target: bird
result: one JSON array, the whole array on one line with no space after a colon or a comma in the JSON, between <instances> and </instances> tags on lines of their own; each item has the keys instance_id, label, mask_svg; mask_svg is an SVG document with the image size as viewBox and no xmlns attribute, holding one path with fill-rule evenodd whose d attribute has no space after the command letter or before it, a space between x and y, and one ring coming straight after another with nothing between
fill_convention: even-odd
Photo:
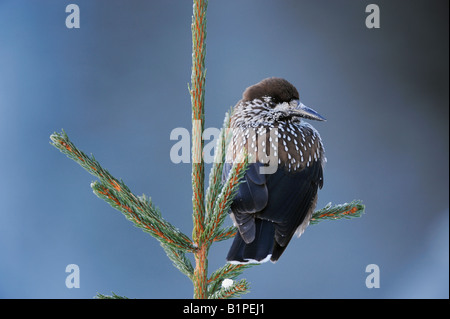
<instances>
[{"instance_id":1,"label":"bird","mask_svg":"<svg viewBox=\"0 0 450 319\"><path fill-rule=\"evenodd\" d=\"M271 77L247 88L231 112L230 129L232 136L226 150L225 161L222 173L222 181L226 180L233 164L241 158L242 150L246 150L250 160L245 174L241 180L230 207L229 213L237 231L226 258L227 262L233 264L263 263L269 260L274 263L279 259L294 235L300 236L309 224L317 202L318 192L323 186L323 170L326 159L321 138L317 130L304 120L327 121L324 117L300 102L298 90L289 82L283 78Z\"/></svg>"}]
</instances>

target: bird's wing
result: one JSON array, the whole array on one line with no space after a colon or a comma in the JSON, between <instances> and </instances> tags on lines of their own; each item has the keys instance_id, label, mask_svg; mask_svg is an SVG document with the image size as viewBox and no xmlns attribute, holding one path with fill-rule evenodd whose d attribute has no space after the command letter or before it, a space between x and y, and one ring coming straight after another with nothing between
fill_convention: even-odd
<instances>
[{"instance_id":1,"label":"bird's wing","mask_svg":"<svg viewBox=\"0 0 450 319\"><path fill-rule=\"evenodd\" d=\"M276 261L277 249L279 254L278 257L282 253L297 229L305 221L305 219L315 207L317 196L317 192L323 178L322 166L321 162L313 162L312 164L297 172L289 172L284 169L280 169L275 173L267 176L267 180L266 185L268 190L269 198L267 205L263 210L256 214L256 218L273 221L275 228L275 245L272 259Z\"/></svg>"},{"instance_id":2,"label":"bird's wing","mask_svg":"<svg viewBox=\"0 0 450 319\"><path fill-rule=\"evenodd\" d=\"M255 237L255 230L254 214L264 209L268 201L268 192L266 184L266 175L260 173L259 168L263 165L259 163L251 163L248 168L245 175L242 180L235 195L231 208L232 213L240 233L247 244L253 241ZM225 181L231 169L231 163L224 163L222 178Z\"/></svg>"}]
</instances>

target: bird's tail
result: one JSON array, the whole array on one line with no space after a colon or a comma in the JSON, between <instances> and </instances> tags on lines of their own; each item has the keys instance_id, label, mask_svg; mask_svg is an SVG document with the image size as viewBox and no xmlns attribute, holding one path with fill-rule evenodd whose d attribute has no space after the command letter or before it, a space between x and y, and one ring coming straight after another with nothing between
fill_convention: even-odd
<instances>
[{"instance_id":1,"label":"bird's tail","mask_svg":"<svg viewBox=\"0 0 450 319\"><path fill-rule=\"evenodd\" d=\"M247 244L245 242L238 231L236 235L227 256L227 261L233 264L254 263L262 263L267 261L271 258L274 247L274 237L275 231L273 223L269 221L259 219L255 219L256 232L255 233L255 238L251 243Z\"/></svg>"}]
</instances>

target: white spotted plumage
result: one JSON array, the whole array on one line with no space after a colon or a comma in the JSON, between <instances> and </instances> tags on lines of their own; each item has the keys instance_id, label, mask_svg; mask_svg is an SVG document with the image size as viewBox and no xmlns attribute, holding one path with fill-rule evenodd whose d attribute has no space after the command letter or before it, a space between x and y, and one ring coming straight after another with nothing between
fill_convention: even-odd
<instances>
[{"instance_id":1,"label":"white spotted plumage","mask_svg":"<svg viewBox=\"0 0 450 319\"><path fill-rule=\"evenodd\" d=\"M258 149L257 145L262 146L262 151L265 156L271 155L278 157L278 163L283 165L289 171L293 170L297 171L310 166L313 160L316 161L326 162L324 155L324 150L319 133L309 124L296 117L292 117L282 118L277 112L277 105L273 103L271 98L266 96L262 99L255 99L252 101L242 101L237 104L232 118L233 138L235 142L240 141L240 143L231 143L229 151L227 153L227 161L233 161L236 157L241 149L243 148L256 153ZM277 129L277 134L273 135L269 133L273 129ZM232 148L234 145L239 145L240 149ZM268 149L273 151L273 154L267 154ZM256 159L258 160L261 154L257 154ZM266 148L265 145L270 145L270 148ZM260 137L264 139L259 143Z\"/></svg>"}]
</instances>

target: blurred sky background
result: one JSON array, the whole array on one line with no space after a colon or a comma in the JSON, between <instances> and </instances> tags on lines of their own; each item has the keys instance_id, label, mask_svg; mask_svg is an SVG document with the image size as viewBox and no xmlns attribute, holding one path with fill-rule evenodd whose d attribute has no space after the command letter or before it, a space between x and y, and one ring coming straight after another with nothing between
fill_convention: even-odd
<instances>
[{"instance_id":1,"label":"blurred sky background","mask_svg":"<svg viewBox=\"0 0 450 319\"><path fill-rule=\"evenodd\" d=\"M449 28L449 1L437 0L316 1L210 0L207 17L207 42L206 127L221 127L224 113L239 100L245 88L269 76L285 77L299 89L301 100L327 118L328 122L312 123L321 133L328 160L324 173L325 185L319 193L318 209L330 202L337 204L361 198L367 210L361 219L325 222L309 227L300 239L293 240L279 262L251 268L241 276L250 282L251 292L242 298L449 298ZM49 135L64 128L75 145L88 154L93 153L98 161L116 177L123 179L135 194L149 194L165 218L190 236L192 229L190 164L172 164L168 153L175 142L168 137L175 127L191 128L191 106L187 86L191 73L191 1L59 0L0 0L0 298L92 298L96 293L124 295L133 298L192 298L192 283L174 268L156 240L132 225L124 216L94 195L89 184L96 179L49 144ZM211 246L209 268L211 272L223 265L231 240ZM68 29L65 25L67 4L78 3L81 13L81 29ZM381 29L367 29L365 7L372 2L380 5ZM66 289L66 265L74 263L80 267L80 289ZM377 264L380 269L380 288L368 289L365 284L367 264Z\"/></svg>"}]
</instances>

